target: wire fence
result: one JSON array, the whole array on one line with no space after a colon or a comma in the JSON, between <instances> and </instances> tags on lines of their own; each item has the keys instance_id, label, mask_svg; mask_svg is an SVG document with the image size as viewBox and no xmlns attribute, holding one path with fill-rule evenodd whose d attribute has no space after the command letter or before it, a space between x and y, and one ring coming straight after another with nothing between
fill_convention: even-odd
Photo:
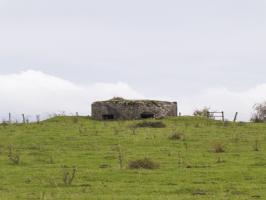
<instances>
[{"instance_id":1,"label":"wire fence","mask_svg":"<svg viewBox=\"0 0 266 200\"><path fill-rule=\"evenodd\" d=\"M60 112L49 113L33 114L23 114L25 113L19 114L8 113L5 115L1 115L2 119L0 123L5 124L14 124L25 123L29 123L40 122L49 119L59 116L89 116L87 115L81 115L77 112L68 112L62 111Z\"/></svg>"}]
</instances>

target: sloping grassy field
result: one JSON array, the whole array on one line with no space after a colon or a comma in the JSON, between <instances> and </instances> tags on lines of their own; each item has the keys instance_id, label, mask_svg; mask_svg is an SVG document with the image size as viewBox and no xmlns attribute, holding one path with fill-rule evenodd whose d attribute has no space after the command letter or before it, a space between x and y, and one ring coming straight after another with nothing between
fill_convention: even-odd
<instances>
[{"instance_id":1,"label":"sloping grassy field","mask_svg":"<svg viewBox=\"0 0 266 200\"><path fill-rule=\"evenodd\" d=\"M152 121L161 121L166 124L166 128L131 128L140 121L109 121L101 122L85 118L65 117L58 117L38 124L16 125L0 125L0 200L17 199L48 199L129 200L143 200L150 199L154 200L201 199L229 200L234 199L266 199L266 124L244 123L224 123L201 118L185 117L171 118L160 120L148 120ZM161 166L157 169L150 170L140 169L129 169L128 165L130 161L144 158L148 158ZM64 184L64 180L72 175L73 169L77 170L71 185ZM175 132L180 138L176 140L169 139Z\"/></svg>"}]
</instances>

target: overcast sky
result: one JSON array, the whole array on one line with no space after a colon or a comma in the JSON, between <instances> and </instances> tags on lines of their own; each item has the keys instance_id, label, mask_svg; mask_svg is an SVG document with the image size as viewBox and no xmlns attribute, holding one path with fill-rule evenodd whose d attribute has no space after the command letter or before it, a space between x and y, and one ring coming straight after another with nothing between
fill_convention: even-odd
<instances>
[{"instance_id":1,"label":"overcast sky","mask_svg":"<svg viewBox=\"0 0 266 200\"><path fill-rule=\"evenodd\" d=\"M239 111L241 120L246 120L250 117L252 105L266 99L266 37L266 0L185 0L136 0L132 1L118 0L99 0L95 1L87 0L0 0L0 90L1 94L0 105L1 115L9 111L14 113L26 112L30 114L56 111L64 109L70 112L75 110L85 113L90 113L89 105L92 101L117 95L132 98L153 98L179 101L180 110L185 114L191 114L194 109L199 107L208 106L215 110L226 110L228 118L232 118L233 112ZM37 97L39 104L35 103Z\"/></svg>"}]
</instances>

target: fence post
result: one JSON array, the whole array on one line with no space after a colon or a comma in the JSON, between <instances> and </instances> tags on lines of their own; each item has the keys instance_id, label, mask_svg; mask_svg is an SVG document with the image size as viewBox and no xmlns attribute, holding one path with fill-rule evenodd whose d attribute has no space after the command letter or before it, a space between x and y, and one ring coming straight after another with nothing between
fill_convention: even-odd
<instances>
[{"instance_id":1,"label":"fence post","mask_svg":"<svg viewBox=\"0 0 266 200\"><path fill-rule=\"evenodd\" d=\"M238 112L236 112L234 118L234 122L236 122L238 114Z\"/></svg>"},{"instance_id":2,"label":"fence post","mask_svg":"<svg viewBox=\"0 0 266 200\"><path fill-rule=\"evenodd\" d=\"M40 122L40 115L36 115L36 120L39 125Z\"/></svg>"},{"instance_id":3,"label":"fence post","mask_svg":"<svg viewBox=\"0 0 266 200\"><path fill-rule=\"evenodd\" d=\"M23 113L22 116L23 124L25 124L26 123L25 116Z\"/></svg>"},{"instance_id":4,"label":"fence post","mask_svg":"<svg viewBox=\"0 0 266 200\"><path fill-rule=\"evenodd\" d=\"M223 123L225 121L224 118L224 111L220 112L222 113L222 117Z\"/></svg>"},{"instance_id":5,"label":"fence post","mask_svg":"<svg viewBox=\"0 0 266 200\"><path fill-rule=\"evenodd\" d=\"M179 106L177 101L176 104L176 111L178 117L179 110Z\"/></svg>"},{"instance_id":6,"label":"fence post","mask_svg":"<svg viewBox=\"0 0 266 200\"><path fill-rule=\"evenodd\" d=\"M11 114L10 112L9 114L9 124L11 124L12 123Z\"/></svg>"}]
</instances>

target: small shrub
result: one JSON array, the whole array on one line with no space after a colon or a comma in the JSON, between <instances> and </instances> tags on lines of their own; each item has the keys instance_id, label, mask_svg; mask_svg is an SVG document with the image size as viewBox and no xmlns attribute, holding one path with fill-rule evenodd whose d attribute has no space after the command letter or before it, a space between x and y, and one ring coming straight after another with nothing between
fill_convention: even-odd
<instances>
[{"instance_id":1,"label":"small shrub","mask_svg":"<svg viewBox=\"0 0 266 200\"><path fill-rule=\"evenodd\" d=\"M223 161L222 158L219 156L218 156L216 162L217 163L225 163L224 159Z\"/></svg>"},{"instance_id":2,"label":"small shrub","mask_svg":"<svg viewBox=\"0 0 266 200\"><path fill-rule=\"evenodd\" d=\"M21 159L19 154L15 153L14 152L14 147L11 145L9 145L8 148L8 157L11 162L16 165L19 165L21 163Z\"/></svg>"},{"instance_id":3,"label":"small shrub","mask_svg":"<svg viewBox=\"0 0 266 200\"><path fill-rule=\"evenodd\" d=\"M255 140L255 142L253 148L254 151L259 151L259 144L258 140Z\"/></svg>"},{"instance_id":4,"label":"small shrub","mask_svg":"<svg viewBox=\"0 0 266 200\"><path fill-rule=\"evenodd\" d=\"M79 118L76 116L74 117L72 117L72 122L76 124L77 123L79 122Z\"/></svg>"},{"instance_id":5,"label":"small shrub","mask_svg":"<svg viewBox=\"0 0 266 200\"><path fill-rule=\"evenodd\" d=\"M64 170L63 176L63 180L64 184L68 186L68 185L72 185L72 183L76 175L77 170L75 166L74 168L73 166L72 171L68 169L68 168L67 166L63 166Z\"/></svg>"},{"instance_id":6,"label":"small shrub","mask_svg":"<svg viewBox=\"0 0 266 200\"><path fill-rule=\"evenodd\" d=\"M125 101L125 99L121 97L113 97L113 98L109 100L111 101Z\"/></svg>"},{"instance_id":7,"label":"small shrub","mask_svg":"<svg viewBox=\"0 0 266 200\"><path fill-rule=\"evenodd\" d=\"M200 124L198 123L196 123L194 127L196 128L200 128Z\"/></svg>"},{"instance_id":8,"label":"small shrub","mask_svg":"<svg viewBox=\"0 0 266 200\"><path fill-rule=\"evenodd\" d=\"M221 153L225 152L225 149L223 144L219 143L215 143L213 146L213 151L216 153Z\"/></svg>"},{"instance_id":9,"label":"small shrub","mask_svg":"<svg viewBox=\"0 0 266 200\"><path fill-rule=\"evenodd\" d=\"M155 122L151 121L142 121L144 122L140 122L135 125L136 128L165 128L166 126L163 122L159 121L153 121Z\"/></svg>"},{"instance_id":10,"label":"small shrub","mask_svg":"<svg viewBox=\"0 0 266 200\"><path fill-rule=\"evenodd\" d=\"M259 115L258 117L255 113L250 120L251 122L258 123L263 123L264 121L264 119L259 118Z\"/></svg>"},{"instance_id":11,"label":"small shrub","mask_svg":"<svg viewBox=\"0 0 266 200\"><path fill-rule=\"evenodd\" d=\"M181 133L175 132L177 133L173 133L169 138L171 140L179 140L183 139L184 135Z\"/></svg>"},{"instance_id":12,"label":"small shrub","mask_svg":"<svg viewBox=\"0 0 266 200\"><path fill-rule=\"evenodd\" d=\"M19 154L14 154L16 155L9 156L9 160L12 161L13 164L18 165L21 163L20 156Z\"/></svg>"},{"instance_id":13,"label":"small shrub","mask_svg":"<svg viewBox=\"0 0 266 200\"><path fill-rule=\"evenodd\" d=\"M263 103L256 104L253 106L254 112L251 118L251 121L257 123L265 122L266 106L266 102L261 102Z\"/></svg>"},{"instance_id":14,"label":"small shrub","mask_svg":"<svg viewBox=\"0 0 266 200\"><path fill-rule=\"evenodd\" d=\"M208 117L212 118L214 116L209 114L211 113L208 112L210 112L210 108L206 107L205 107L201 109L196 109L193 113L194 116L203 117Z\"/></svg>"},{"instance_id":15,"label":"small shrub","mask_svg":"<svg viewBox=\"0 0 266 200\"><path fill-rule=\"evenodd\" d=\"M185 167L189 169L193 167L192 166L191 164L186 164L186 166Z\"/></svg>"},{"instance_id":16,"label":"small shrub","mask_svg":"<svg viewBox=\"0 0 266 200\"><path fill-rule=\"evenodd\" d=\"M145 159L140 159L133 161L132 160L129 164L129 168L132 169L155 169L159 168L159 164L157 163L156 163L148 158L143 158Z\"/></svg>"}]
</instances>

